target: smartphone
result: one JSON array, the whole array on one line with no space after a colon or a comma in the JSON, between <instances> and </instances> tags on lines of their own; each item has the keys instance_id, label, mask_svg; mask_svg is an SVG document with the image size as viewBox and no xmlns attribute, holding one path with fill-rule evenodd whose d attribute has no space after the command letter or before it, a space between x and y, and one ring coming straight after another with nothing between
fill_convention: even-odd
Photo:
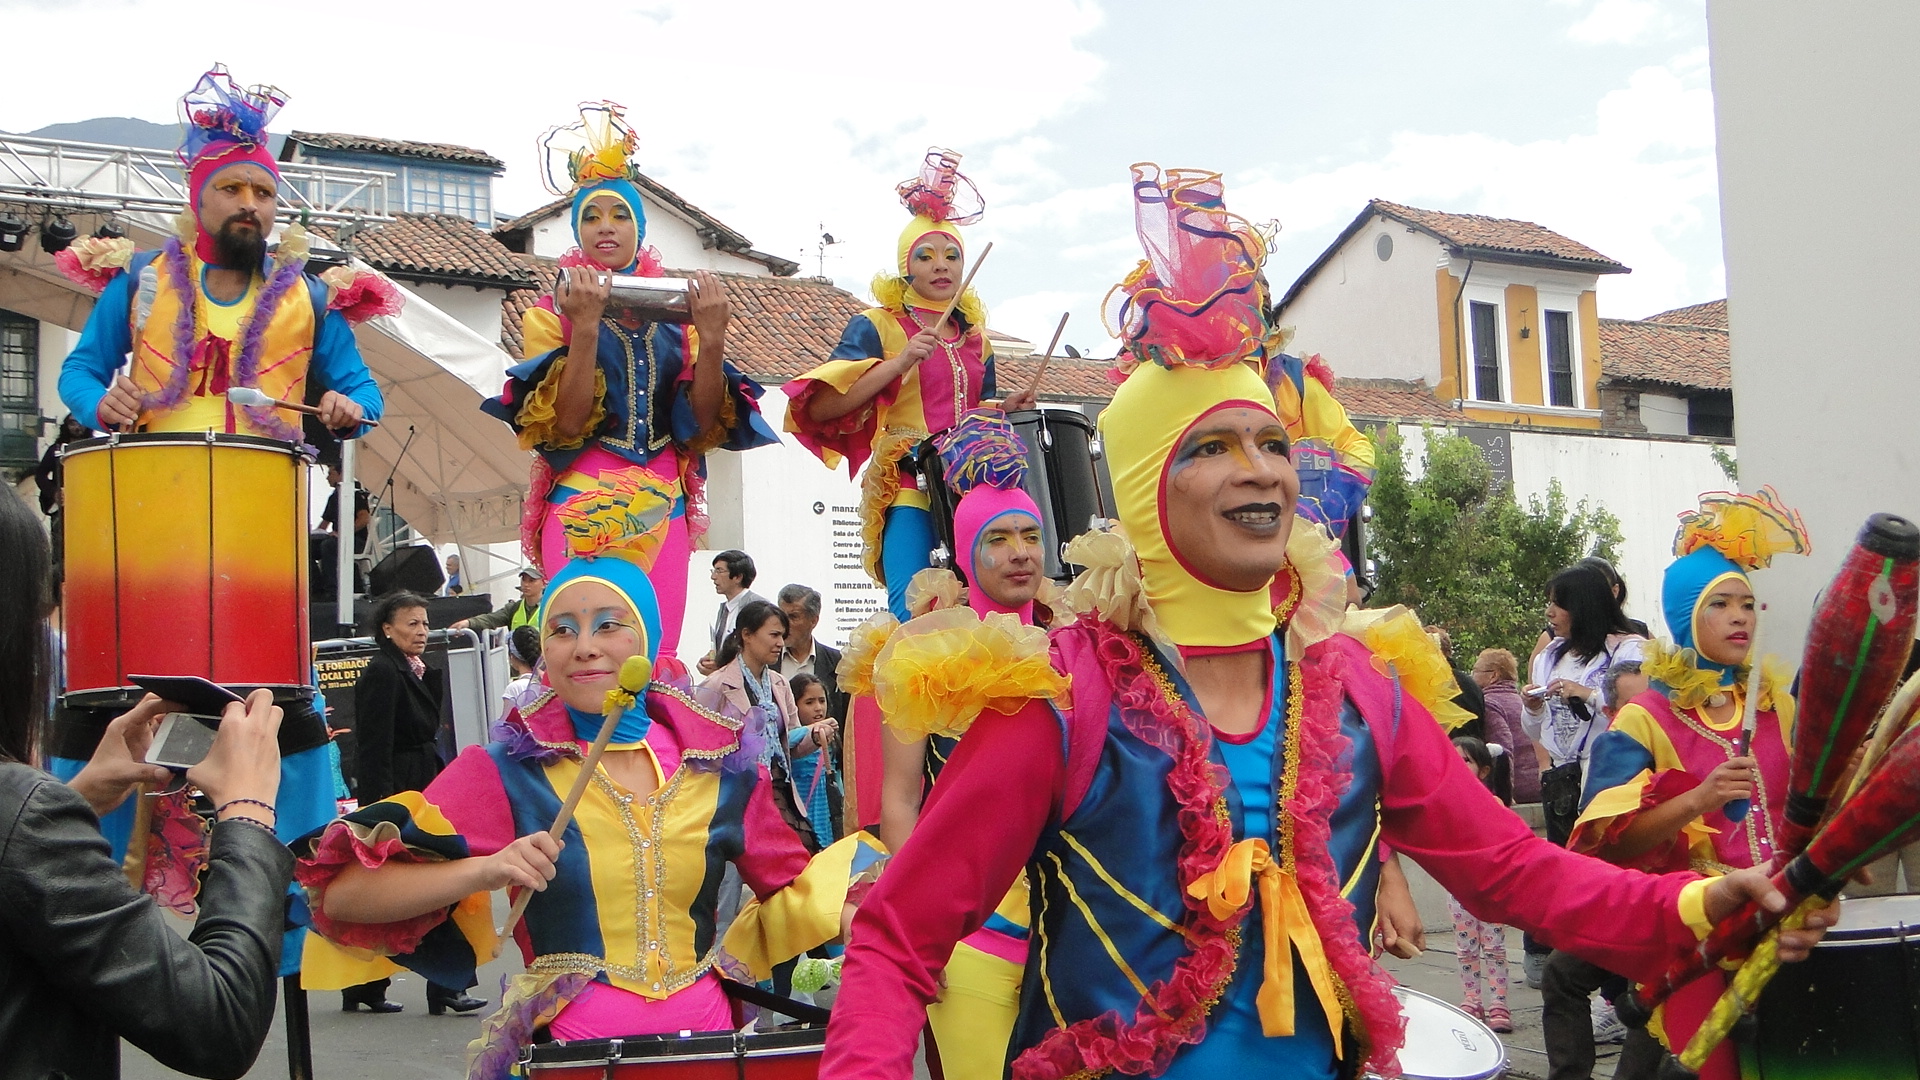
<instances>
[{"instance_id":1,"label":"smartphone","mask_svg":"<svg viewBox=\"0 0 1920 1080\"><path fill-rule=\"evenodd\" d=\"M243 700L232 691L199 677L142 675L129 675L133 683L167 701L184 707L185 711L169 713L163 720L147 753L148 763L183 771L201 762L210 749L226 705Z\"/></svg>"},{"instance_id":2,"label":"smartphone","mask_svg":"<svg viewBox=\"0 0 1920 1080\"><path fill-rule=\"evenodd\" d=\"M202 762L210 751L217 735L220 718L180 712L165 715L148 750L147 762L177 770L186 770Z\"/></svg>"}]
</instances>

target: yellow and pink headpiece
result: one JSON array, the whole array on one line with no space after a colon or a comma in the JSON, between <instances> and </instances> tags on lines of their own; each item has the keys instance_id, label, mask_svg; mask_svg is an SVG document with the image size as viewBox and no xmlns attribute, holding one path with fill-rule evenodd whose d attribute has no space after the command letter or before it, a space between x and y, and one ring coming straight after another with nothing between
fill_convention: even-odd
<instances>
[{"instance_id":1,"label":"yellow and pink headpiece","mask_svg":"<svg viewBox=\"0 0 1920 1080\"><path fill-rule=\"evenodd\" d=\"M617 272L658 274L659 254L645 245L646 217L636 182L640 175L633 158L639 140L624 118L624 107L611 101L581 103L579 122L549 129L538 142L545 184L554 195L572 195L569 223L579 244L581 216L589 200L605 194L620 200L635 221L638 238L635 262ZM587 264L584 258L570 258L571 252L561 260L562 265Z\"/></svg>"},{"instance_id":2,"label":"yellow and pink headpiece","mask_svg":"<svg viewBox=\"0 0 1920 1080\"><path fill-rule=\"evenodd\" d=\"M1265 638L1277 626L1268 589L1244 592L1222 588L1193 569L1171 545L1162 494L1175 449L1199 420L1222 409L1253 408L1279 417L1263 373L1265 326L1255 285L1266 248L1251 226L1225 209L1220 174L1196 170L1161 170L1153 164L1133 166L1136 227L1147 257L1109 297L1109 329L1125 341L1126 376L1099 421L1119 517L1138 557L1147 597L1163 633L1176 645L1230 647Z\"/></svg>"},{"instance_id":3,"label":"yellow and pink headpiece","mask_svg":"<svg viewBox=\"0 0 1920 1080\"><path fill-rule=\"evenodd\" d=\"M196 226L201 194L214 175L241 163L259 166L277 181L280 174L269 144L268 126L287 101L283 92L271 86L240 87L223 65L216 64L180 99L179 110L185 138L176 155L186 172L190 204L196 220L194 243L197 255L205 262L214 261L212 238Z\"/></svg>"},{"instance_id":4,"label":"yellow and pink headpiece","mask_svg":"<svg viewBox=\"0 0 1920 1080\"><path fill-rule=\"evenodd\" d=\"M897 190L903 204L914 215L902 231L897 242L897 265L901 275L907 275L909 255L918 240L931 232L951 237L965 252L965 240L959 227L979 222L984 213L984 203L974 183L957 169L962 155L953 151L935 147L928 150L919 175L898 185Z\"/></svg>"}]
</instances>

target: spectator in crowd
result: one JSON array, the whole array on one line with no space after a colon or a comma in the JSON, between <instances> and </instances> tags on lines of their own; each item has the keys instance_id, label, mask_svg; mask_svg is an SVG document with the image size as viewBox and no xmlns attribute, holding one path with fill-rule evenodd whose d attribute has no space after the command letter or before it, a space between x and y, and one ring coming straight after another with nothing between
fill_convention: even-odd
<instances>
[{"instance_id":1,"label":"spectator in crowd","mask_svg":"<svg viewBox=\"0 0 1920 1080\"><path fill-rule=\"evenodd\" d=\"M354 486L354 554L366 554L372 517L370 497L366 489L355 480ZM337 461L327 465L328 484L332 491L324 507L320 520L321 527L324 531L338 535L340 531L339 520L339 490L343 477L342 471Z\"/></svg>"},{"instance_id":2,"label":"spectator in crowd","mask_svg":"<svg viewBox=\"0 0 1920 1080\"><path fill-rule=\"evenodd\" d=\"M1629 1029L1617 1018L1612 1001L1631 987L1628 980L1564 951L1554 949L1546 960L1541 980L1542 1020L1550 1080L1590 1080L1595 1061L1595 1043L1626 1043L1614 1071L1615 1080L1654 1080L1664 1051L1646 1029ZM1611 666L1602 678L1603 710L1609 725L1623 707L1651 685L1640 660L1622 660Z\"/></svg>"},{"instance_id":3,"label":"spectator in crowd","mask_svg":"<svg viewBox=\"0 0 1920 1080\"><path fill-rule=\"evenodd\" d=\"M1641 659L1646 639L1633 631L1605 574L1591 566L1576 564L1557 573L1549 582L1545 612L1552 637L1532 659L1529 684L1522 688L1524 732L1546 751L1549 767L1541 774L1541 799L1548 841L1564 846L1577 818L1584 770L1593 741L1606 726L1601 680L1614 662ZM1524 963L1528 986L1539 988L1549 949L1529 936Z\"/></svg>"},{"instance_id":4,"label":"spectator in crowd","mask_svg":"<svg viewBox=\"0 0 1920 1080\"><path fill-rule=\"evenodd\" d=\"M803 671L790 676L789 684L796 707L800 729L806 732L797 746L812 748L812 754L795 750L791 761L795 785L805 813L820 845L825 847L838 840L843 831L839 826L842 801L839 773L835 762L840 724L828 713L827 695L822 681L810 672Z\"/></svg>"},{"instance_id":5,"label":"spectator in crowd","mask_svg":"<svg viewBox=\"0 0 1920 1080\"><path fill-rule=\"evenodd\" d=\"M1514 1031L1508 1001L1508 968L1505 943L1506 929L1502 924L1484 921L1471 914L1454 898L1448 897L1456 937L1457 957L1463 988L1462 1009L1485 1022L1494 1032L1504 1034ZM1510 749L1470 736L1455 736L1452 741L1461 759L1475 776L1506 805L1511 807Z\"/></svg>"},{"instance_id":6,"label":"spectator in crowd","mask_svg":"<svg viewBox=\"0 0 1920 1080\"><path fill-rule=\"evenodd\" d=\"M44 714L49 669L42 620L49 606L49 549L39 521L15 495L0 492L0 593L11 602L0 606L0 878L0 1040L6 1076L117 1077L122 1038L173 1070L200 1077L241 1076L256 1060L274 1012L286 890L291 877L292 859L273 833L280 775L277 733L282 714L264 689L227 708L210 751L186 776L215 806L208 867L197 898L201 917L190 935L182 936L149 897L131 888L99 830L98 815L118 807L139 784L160 781L166 771L143 763L155 729L172 706L150 695L110 724L88 764L66 785L31 764Z\"/></svg>"},{"instance_id":7,"label":"spectator in crowd","mask_svg":"<svg viewBox=\"0 0 1920 1080\"><path fill-rule=\"evenodd\" d=\"M511 601L494 611L454 622L450 628L480 631L504 627L516 630L522 627L537 627L538 608L545 585L545 579L536 567L521 568L518 577L518 595Z\"/></svg>"},{"instance_id":8,"label":"spectator in crowd","mask_svg":"<svg viewBox=\"0 0 1920 1080\"><path fill-rule=\"evenodd\" d=\"M822 611L822 598L817 590L802 584L788 584L778 592L778 605L788 619L789 629L778 666L781 675L790 679L803 672L811 674L822 683L828 704L828 715L843 724L847 718L848 699L838 688L837 670L842 656L840 651L818 640L815 635Z\"/></svg>"},{"instance_id":9,"label":"spectator in crowd","mask_svg":"<svg viewBox=\"0 0 1920 1080\"><path fill-rule=\"evenodd\" d=\"M465 583L460 556L455 553L447 556L445 562L445 580L444 596L459 596L465 593Z\"/></svg>"},{"instance_id":10,"label":"spectator in crowd","mask_svg":"<svg viewBox=\"0 0 1920 1080\"><path fill-rule=\"evenodd\" d=\"M1579 560L1575 565L1589 567L1599 572L1605 577L1617 603L1624 610L1628 601L1628 591L1626 583L1609 561L1596 555ZM1652 638L1647 625L1644 621L1629 617L1625 620L1635 634L1643 638Z\"/></svg>"},{"instance_id":11,"label":"spectator in crowd","mask_svg":"<svg viewBox=\"0 0 1920 1080\"><path fill-rule=\"evenodd\" d=\"M1506 649L1493 648L1481 650L1470 676L1483 693L1485 721L1490 741L1510 749L1513 786L1513 802L1518 803L1537 803L1540 797L1540 767L1535 745L1526 733L1522 720L1523 707L1517 681L1517 659Z\"/></svg>"},{"instance_id":12,"label":"spectator in crowd","mask_svg":"<svg viewBox=\"0 0 1920 1080\"><path fill-rule=\"evenodd\" d=\"M819 747L801 725L788 681L780 677L776 666L784 646L788 625L785 613L762 598L741 606L736 622L723 641L715 659L718 665L703 685L718 689L729 702L744 713L758 708L764 722L762 759L772 773L774 796L789 824L817 851L819 846L800 809L802 804L793 785L791 758L814 753Z\"/></svg>"},{"instance_id":13,"label":"spectator in crowd","mask_svg":"<svg viewBox=\"0 0 1920 1080\"><path fill-rule=\"evenodd\" d=\"M509 638L507 650L510 669L514 676L503 691L503 717L508 710L529 706L543 691L539 671L541 648L539 632L536 625L523 625L513 629Z\"/></svg>"},{"instance_id":14,"label":"spectator in crowd","mask_svg":"<svg viewBox=\"0 0 1920 1080\"><path fill-rule=\"evenodd\" d=\"M354 686L357 800L363 807L401 792L423 790L444 767L437 743L444 692L442 673L427 667L423 658L429 637L426 598L403 590L380 599L373 612L377 648ZM363 1006L373 1013L399 1012L403 1006L384 999L389 980L383 979L342 990L342 1010L352 1012ZM488 1002L468 996L463 989L427 984L428 1010L435 1016L448 1009L464 1014L484 1007Z\"/></svg>"},{"instance_id":15,"label":"spectator in crowd","mask_svg":"<svg viewBox=\"0 0 1920 1080\"><path fill-rule=\"evenodd\" d=\"M711 675L725 663L717 659L726 638L735 625L739 613L745 605L765 599L749 589L758 574L752 557L741 551L732 549L722 552L714 558L710 575L715 591L722 598L710 635L713 649L696 664L700 675Z\"/></svg>"},{"instance_id":16,"label":"spectator in crowd","mask_svg":"<svg viewBox=\"0 0 1920 1080\"><path fill-rule=\"evenodd\" d=\"M1454 703L1472 714L1472 719L1461 724L1451 732L1456 736L1464 735L1485 741L1491 741L1487 733L1483 695L1479 684L1458 667L1450 634L1446 629L1437 625L1428 625L1422 629L1435 643L1452 671L1459 691L1453 699Z\"/></svg>"}]
</instances>

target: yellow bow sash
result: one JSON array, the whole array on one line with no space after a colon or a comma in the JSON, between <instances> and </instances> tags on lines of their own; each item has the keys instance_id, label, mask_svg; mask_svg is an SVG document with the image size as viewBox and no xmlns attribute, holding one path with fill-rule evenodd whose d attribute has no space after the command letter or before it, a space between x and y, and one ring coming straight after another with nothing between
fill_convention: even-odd
<instances>
[{"instance_id":1,"label":"yellow bow sash","mask_svg":"<svg viewBox=\"0 0 1920 1080\"><path fill-rule=\"evenodd\" d=\"M1330 965L1295 876L1273 858L1266 840L1254 837L1234 844L1215 868L1187 886L1189 895L1206 901L1213 917L1225 921L1247 905L1256 879L1259 886L1265 948L1263 980L1256 999L1265 1037L1294 1036L1296 1010L1291 960L1297 951L1319 1000L1333 1038L1336 1059L1343 1058L1343 1014Z\"/></svg>"}]
</instances>

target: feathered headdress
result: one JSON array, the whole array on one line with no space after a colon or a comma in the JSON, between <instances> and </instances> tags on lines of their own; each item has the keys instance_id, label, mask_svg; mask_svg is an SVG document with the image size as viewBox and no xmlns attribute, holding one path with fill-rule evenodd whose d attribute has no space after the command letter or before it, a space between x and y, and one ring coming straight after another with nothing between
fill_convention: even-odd
<instances>
[{"instance_id":1,"label":"feathered headdress","mask_svg":"<svg viewBox=\"0 0 1920 1080\"><path fill-rule=\"evenodd\" d=\"M1713 548L1746 572L1767 567L1774 556L1784 554L1807 554L1810 550L1809 534L1799 513L1783 503L1777 491L1769 485L1762 487L1758 493L1713 492L1700 495L1698 509L1682 512L1674 543L1674 556L1685 556L1702 548Z\"/></svg>"},{"instance_id":2,"label":"feathered headdress","mask_svg":"<svg viewBox=\"0 0 1920 1080\"><path fill-rule=\"evenodd\" d=\"M610 267L617 272L658 274L658 254L645 245L647 222L637 182L641 175L634 160L639 138L624 117L624 107L611 101L581 103L578 122L549 129L538 141L543 183L555 195L571 195L570 222L578 244L581 216L588 202L597 196L611 195L625 205L635 222L638 238L634 262L625 267ZM576 250L562 255L561 266L594 265Z\"/></svg>"},{"instance_id":3,"label":"feathered headdress","mask_svg":"<svg viewBox=\"0 0 1920 1080\"><path fill-rule=\"evenodd\" d=\"M180 101L180 115L186 138L176 154L183 167L190 169L208 155L223 156L237 149L265 151L268 145L268 126L287 101L283 92L271 86L240 87L222 64L215 64Z\"/></svg>"}]
</instances>

